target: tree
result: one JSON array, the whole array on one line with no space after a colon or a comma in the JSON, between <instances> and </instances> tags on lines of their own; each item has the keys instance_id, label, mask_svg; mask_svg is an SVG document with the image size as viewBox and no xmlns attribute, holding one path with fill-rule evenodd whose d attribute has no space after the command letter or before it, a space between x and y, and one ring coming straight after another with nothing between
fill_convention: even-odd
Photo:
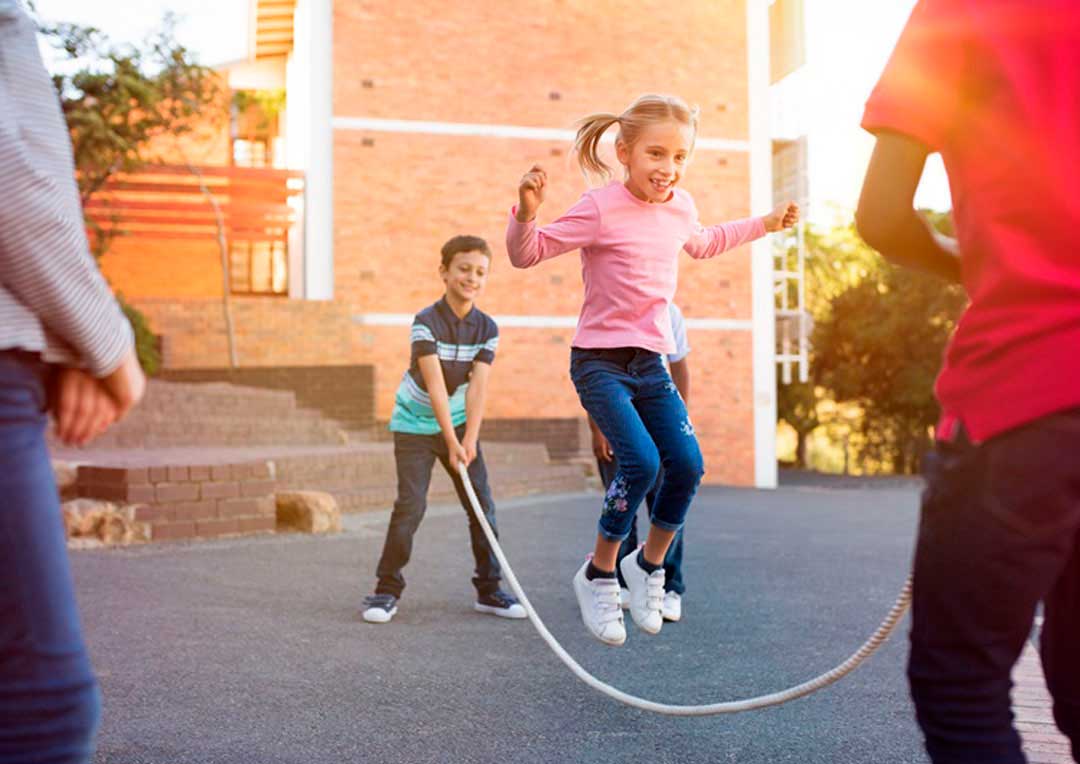
<instances>
[{"instance_id":1,"label":"tree","mask_svg":"<svg viewBox=\"0 0 1080 764\"><path fill-rule=\"evenodd\" d=\"M949 337L968 299L962 288L926 274L889 265L881 259L865 277L837 294L816 324L813 337L815 378L837 402L856 403L863 413L853 424L860 437L859 455L865 466L907 474L917 471L921 457L931 445L931 430L940 412L932 390ZM942 232L951 232L949 217L939 215L932 218Z\"/></svg>"},{"instance_id":2,"label":"tree","mask_svg":"<svg viewBox=\"0 0 1080 764\"><path fill-rule=\"evenodd\" d=\"M881 266L880 258L864 244L852 225L822 230L807 226L804 232L806 257L804 265L806 308L815 326L828 316L832 300L849 288L874 274ZM796 435L796 467L806 467L806 446L808 437L824 423L819 411L819 405L827 391L822 388L813 353L814 340L812 335L811 348L810 378L807 382L777 383L777 416L792 428ZM786 242L785 267L792 270L796 268L797 244L796 237L790 233ZM794 292L788 295L788 304L798 304Z\"/></svg>"},{"instance_id":3,"label":"tree","mask_svg":"<svg viewBox=\"0 0 1080 764\"><path fill-rule=\"evenodd\" d=\"M80 196L83 206L117 174L134 172L153 160L152 146L159 137L184 135L213 117L214 110L206 108L220 99L220 89L214 71L195 62L189 51L175 40L175 18L166 14L161 30L140 47L115 45L98 29L65 23L40 28L51 44L65 55L68 61L53 78L71 136ZM152 332L141 313L117 295L136 332L136 344L143 367L152 374L160 363ZM100 259L120 230L115 224L106 228L87 218L92 253Z\"/></svg>"}]
</instances>

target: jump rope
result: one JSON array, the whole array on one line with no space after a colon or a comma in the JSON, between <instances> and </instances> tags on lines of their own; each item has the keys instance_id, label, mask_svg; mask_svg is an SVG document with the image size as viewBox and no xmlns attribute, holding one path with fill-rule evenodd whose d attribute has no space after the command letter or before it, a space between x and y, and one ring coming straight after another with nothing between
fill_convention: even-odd
<instances>
[{"instance_id":1,"label":"jump rope","mask_svg":"<svg viewBox=\"0 0 1080 764\"><path fill-rule=\"evenodd\" d=\"M776 706L810 694L836 682L854 670L879 649L893 632L910 605L912 593L912 579L909 575L892 607L880 625L855 653L831 670L805 682L786 689L755 697L703 704L685 705L661 703L629 694L598 679L582 667L562 646L549 631L533 607L516 577L483 512L464 464L459 462L458 470L473 512L500 564L506 580L525 610L530 621L551 650L580 680L593 689L623 704L646 711L673 716L705 716L736 713Z\"/></svg>"}]
</instances>

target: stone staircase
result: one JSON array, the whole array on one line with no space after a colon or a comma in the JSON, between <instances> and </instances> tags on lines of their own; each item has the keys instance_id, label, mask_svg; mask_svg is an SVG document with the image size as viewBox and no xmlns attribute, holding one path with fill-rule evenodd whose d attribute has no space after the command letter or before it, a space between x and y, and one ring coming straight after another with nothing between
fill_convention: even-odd
<instances>
[{"instance_id":1,"label":"stone staircase","mask_svg":"<svg viewBox=\"0 0 1080 764\"><path fill-rule=\"evenodd\" d=\"M396 494L396 476L392 442L371 440L367 433L348 432L319 413L298 407L292 392L240 387L221 383L202 384L152 381L142 404L126 420L85 449L73 449L51 442L54 459L77 465L75 492L77 496L139 505L135 519L147 524L151 540L202 537L273 530L273 493L285 490L316 490L333 494L343 512L359 512L391 508ZM587 489L586 471L580 462L552 462L543 443L490 442L482 444L495 501L540 492L574 492ZM428 501L433 504L458 501L452 484L441 465L435 465Z\"/></svg>"},{"instance_id":2,"label":"stone staircase","mask_svg":"<svg viewBox=\"0 0 1080 764\"><path fill-rule=\"evenodd\" d=\"M342 445L347 438L339 424L322 416L317 410L297 407L293 392L241 387L220 383L199 384L153 381L149 385L143 402L122 422L108 431L92 445L97 449L122 448L153 448L202 445L225 446L299 445Z\"/></svg>"}]
</instances>

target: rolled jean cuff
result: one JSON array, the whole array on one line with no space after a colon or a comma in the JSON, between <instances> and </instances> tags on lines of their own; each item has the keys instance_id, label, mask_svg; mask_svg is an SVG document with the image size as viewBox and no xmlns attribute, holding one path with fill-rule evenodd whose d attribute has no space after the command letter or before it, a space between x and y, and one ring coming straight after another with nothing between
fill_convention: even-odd
<instances>
[{"instance_id":1,"label":"rolled jean cuff","mask_svg":"<svg viewBox=\"0 0 1080 764\"><path fill-rule=\"evenodd\" d=\"M666 531L679 532L684 526L685 522L675 523L667 522L657 518L655 516L650 519L650 524Z\"/></svg>"},{"instance_id":2,"label":"rolled jean cuff","mask_svg":"<svg viewBox=\"0 0 1080 764\"><path fill-rule=\"evenodd\" d=\"M604 525L602 518L598 525L598 532L603 538L609 541L623 542L630 534L630 528L628 527L626 531L621 534L615 533L609 530Z\"/></svg>"}]
</instances>

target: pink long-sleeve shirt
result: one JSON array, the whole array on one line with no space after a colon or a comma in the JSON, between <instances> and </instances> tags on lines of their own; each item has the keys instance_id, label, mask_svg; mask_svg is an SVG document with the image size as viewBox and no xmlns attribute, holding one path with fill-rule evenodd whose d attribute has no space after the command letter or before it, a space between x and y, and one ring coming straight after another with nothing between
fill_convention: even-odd
<instances>
[{"instance_id":1,"label":"pink long-sleeve shirt","mask_svg":"<svg viewBox=\"0 0 1080 764\"><path fill-rule=\"evenodd\" d=\"M585 192L572 208L551 224L538 228L533 221L519 223L512 209L505 239L510 259L514 267L527 268L571 250L580 249L585 294L572 346L584 348L638 347L667 355L676 350L668 310L676 291L679 253L683 248L695 259L709 258L765 235L764 220L754 217L707 227L701 226L691 194L677 188L666 203L647 203L634 196L621 181L613 181L608 185Z\"/></svg>"}]
</instances>

